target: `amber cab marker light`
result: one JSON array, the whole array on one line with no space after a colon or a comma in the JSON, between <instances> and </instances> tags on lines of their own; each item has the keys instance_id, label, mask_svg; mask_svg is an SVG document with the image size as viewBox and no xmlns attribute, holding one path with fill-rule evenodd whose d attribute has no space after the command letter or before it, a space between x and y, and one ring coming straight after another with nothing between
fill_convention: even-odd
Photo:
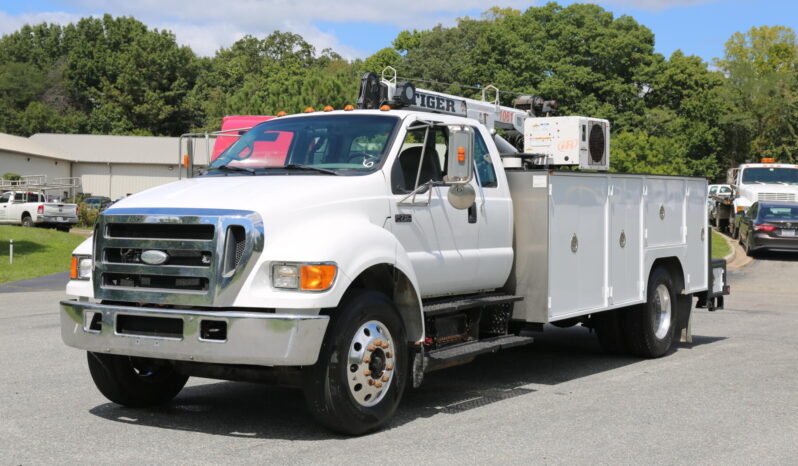
<instances>
[{"instance_id":1,"label":"amber cab marker light","mask_svg":"<svg viewBox=\"0 0 798 466\"><path fill-rule=\"evenodd\" d=\"M286 112L281 110L282 111L279 111L276 115L277 117L281 117L286 115L287 114Z\"/></svg>"},{"instance_id":2,"label":"amber cab marker light","mask_svg":"<svg viewBox=\"0 0 798 466\"><path fill-rule=\"evenodd\" d=\"M318 291L322 291L330 288L335 277L337 269L336 265L328 264L322 264L318 265L302 265L300 273L300 289L305 290Z\"/></svg>"},{"instance_id":3,"label":"amber cab marker light","mask_svg":"<svg viewBox=\"0 0 798 466\"><path fill-rule=\"evenodd\" d=\"M315 109L312 107L307 107L304 111L304 113L310 113L315 112Z\"/></svg>"},{"instance_id":4,"label":"amber cab marker light","mask_svg":"<svg viewBox=\"0 0 798 466\"><path fill-rule=\"evenodd\" d=\"M70 277L72 279L77 279L78 277L78 260L76 256L72 256L71 260Z\"/></svg>"},{"instance_id":5,"label":"amber cab marker light","mask_svg":"<svg viewBox=\"0 0 798 466\"><path fill-rule=\"evenodd\" d=\"M354 110L354 106L350 104L348 104L342 109L346 111L350 111Z\"/></svg>"},{"instance_id":6,"label":"amber cab marker light","mask_svg":"<svg viewBox=\"0 0 798 466\"><path fill-rule=\"evenodd\" d=\"M775 163L775 159L773 158L762 158L761 161L761 163L765 164L766 163Z\"/></svg>"},{"instance_id":7,"label":"amber cab marker light","mask_svg":"<svg viewBox=\"0 0 798 466\"><path fill-rule=\"evenodd\" d=\"M335 109L331 106L328 105L323 108L324 113L325 112L329 112L334 110Z\"/></svg>"},{"instance_id":8,"label":"amber cab marker light","mask_svg":"<svg viewBox=\"0 0 798 466\"><path fill-rule=\"evenodd\" d=\"M389 105L382 105L380 108L381 111L389 111L391 109Z\"/></svg>"}]
</instances>

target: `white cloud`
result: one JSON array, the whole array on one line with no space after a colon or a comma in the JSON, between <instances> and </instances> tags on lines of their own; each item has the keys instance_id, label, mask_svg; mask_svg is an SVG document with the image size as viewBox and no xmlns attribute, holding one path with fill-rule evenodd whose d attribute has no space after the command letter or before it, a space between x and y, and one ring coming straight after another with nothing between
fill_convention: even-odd
<instances>
[{"instance_id":1,"label":"white cloud","mask_svg":"<svg viewBox=\"0 0 798 466\"><path fill-rule=\"evenodd\" d=\"M46 12L30 14L10 15L0 12L0 34L13 32L25 23L34 24L44 21L64 24L86 16L97 16L107 13L117 16L127 15L134 16L149 26L173 31L179 43L191 46L196 53L206 56L248 34L261 38L275 30L294 32L301 35L319 50L329 47L347 58L366 57L372 50L361 51L343 44L332 34L321 30L313 24L317 21L334 22L364 22L390 25L401 28L427 28L439 23L453 24L455 18L474 10L479 11L488 8L483 0L406 0L392 5L371 0L335 1L313 0L240 0L233 2L214 0L139 0L131 2L120 2L112 0L61 0L67 9L76 13ZM502 5L524 8L530 4L529 0L503 0ZM375 44L375 50L389 44Z\"/></svg>"},{"instance_id":2,"label":"white cloud","mask_svg":"<svg viewBox=\"0 0 798 466\"><path fill-rule=\"evenodd\" d=\"M709 3L717 0L604 0L603 3L611 4L631 8L652 11L659 11L675 7L690 6L705 3Z\"/></svg>"}]
</instances>

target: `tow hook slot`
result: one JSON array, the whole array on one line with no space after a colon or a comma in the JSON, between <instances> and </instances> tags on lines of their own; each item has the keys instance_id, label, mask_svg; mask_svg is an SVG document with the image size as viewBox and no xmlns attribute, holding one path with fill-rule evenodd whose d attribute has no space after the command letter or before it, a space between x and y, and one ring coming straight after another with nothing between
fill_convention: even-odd
<instances>
[{"instance_id":1,"label":"tow hook slot","mask_svg":"<svg viewBox=\"0 0 798 466\"><path fill-rule=\"evenodd\" d=\"M223 342L227 340L227 322L215 320L202 320L200 323L200 340Z\"/></svg>"}]
</instances>

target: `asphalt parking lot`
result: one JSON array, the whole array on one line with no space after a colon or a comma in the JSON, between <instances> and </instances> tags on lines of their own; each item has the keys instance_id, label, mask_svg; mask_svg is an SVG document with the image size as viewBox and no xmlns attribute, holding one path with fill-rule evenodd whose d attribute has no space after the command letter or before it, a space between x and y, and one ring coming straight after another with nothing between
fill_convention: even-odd
<instances>
[{"instance_id":1,"label":"asphalt parking lot","mask_svg":"<svg viewBox=\"0 0 798 466\"><path fill-rule=\"evenodd\" d=\"M603 355L594 337L583 328L551 329L530 346L481 357L472 364L429 374L421 389L408 392L393 423L384 431L361 438L346 438L328 433L310 420L299 392L251 384L193 379L172 404L157 409L135 410L112 405L98 393L90 380L84 353L61 344L56 303L65 295L60 291L17 291L0 293L0 352L5 370L0 380L0 448L4 464L57 463L133 463L450 464L796 464L798 456L798 257L769 255L729 274L733 292L723 312L694 311L694 340L661 359L647 360Z\"/></svg>"}]
</instances>

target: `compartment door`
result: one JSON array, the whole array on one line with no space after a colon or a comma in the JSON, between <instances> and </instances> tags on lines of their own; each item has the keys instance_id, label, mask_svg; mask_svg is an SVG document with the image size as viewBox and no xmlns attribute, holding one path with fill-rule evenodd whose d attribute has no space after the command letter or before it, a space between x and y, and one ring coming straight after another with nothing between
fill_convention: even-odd
<instances>
[{"instance_id":1,"label":"compartment door","mask_svg":"<svg viewBox=\"0 0 798 466\"><path fill-rule=\"evenodd\" d=\"M556 175L550 177L551 186L549 240L549 284L550 302L549 319L554 320L583 314L606 306L607 262L606 248L608 176L578 175Z\"/></svg>"},{"instance_id":2,"label":"compartment door","mask_svg":"<svg viewBox=\"0 0 798 466\"><path fill-rule=\"evenodd\" d=\"M708 243L711 239L711 232L708 226L705 202L706 182L702 180L691 180L687 181L688 192L686 198L686 219L687 267L685 279L687 293L708 287Z\"/></svg>"},{"instance_id":3,"label":"compartment door","mask_svg":"<svg viewBox=\"0 0 798 466\"><path fill-rule=\"evenodd\" d=\"M610 257L609 262L610 305L617 305L628 303L639 302L643 299L642 292L643 288L641 271L642 265L642 207L643 181L641 177L614 177L610 180L611 192L609 201L610 207L610 232L608 240Z\"/></svg>"}]
</instances>

